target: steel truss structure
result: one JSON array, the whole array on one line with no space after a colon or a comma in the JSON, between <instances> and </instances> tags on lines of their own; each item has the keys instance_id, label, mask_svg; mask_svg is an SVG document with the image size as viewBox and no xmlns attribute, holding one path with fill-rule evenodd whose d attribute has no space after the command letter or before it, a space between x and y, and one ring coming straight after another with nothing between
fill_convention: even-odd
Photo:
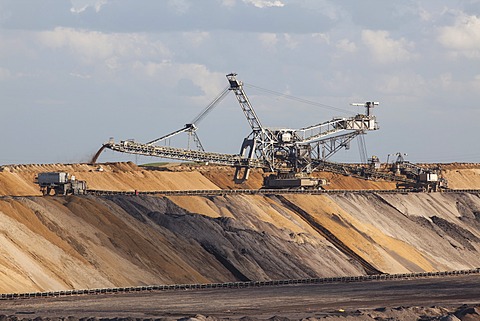
<instances>
[{"instance_id":1,"label":"steel truss structure","mask_svg":"<svg viewBox=\"0 0 480 321\"><path fill-rule=\"evenodd\" d=\"M261 123L244 90L243 83L236 78L237 74L231 73L226 76L229 84L193 121L176 131L146 143L140 143L128 140L116 143L112 140L104 144L103 147L119 152L189 161L205 162L236 167L235 180L241 182L247 179L251 168L262 168L266 171L277 173L309 173L318 168L328 169L336 167L326 160L343 148L348 149L350 143L354 138L367 132L379 129L375 116L371 115L371 109L379 102L369 102L360 105L365 106L365 113L343 118L337 117L330 120L306 127L298 129L264 127ZM204 151L196 132L198 124L229 92L233 92L252 130L242 143L239 154L225 154ZM187 131L192 137L198 150L185 149L166 146L159 146L155 144Z\"/></svg>"}]
</instances>

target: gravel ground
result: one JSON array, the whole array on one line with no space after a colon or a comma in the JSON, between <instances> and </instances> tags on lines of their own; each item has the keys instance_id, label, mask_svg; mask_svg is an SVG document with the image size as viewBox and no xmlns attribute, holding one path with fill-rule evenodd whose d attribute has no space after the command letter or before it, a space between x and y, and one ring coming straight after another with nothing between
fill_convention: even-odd
<instances>
[{"instance_id":1,"label":"gravel ground","mask_svg":"<svg viewBox=\"0 0 480 321\"><path fill-rule=\"evenodd\" d=\"M109 320L117 320L131 318L138 320L162 319L167 320L267 320L335 319L358 320L454 320L479 320L480 302L480 275L439 278L404 280L377 281L315 285L271 286L239 289L217 289L146 292L123 294L13 300L0 302L0 314L4 315L0 320L61 320L86 320L90 318Z\"/></svg>"}]
</instances>

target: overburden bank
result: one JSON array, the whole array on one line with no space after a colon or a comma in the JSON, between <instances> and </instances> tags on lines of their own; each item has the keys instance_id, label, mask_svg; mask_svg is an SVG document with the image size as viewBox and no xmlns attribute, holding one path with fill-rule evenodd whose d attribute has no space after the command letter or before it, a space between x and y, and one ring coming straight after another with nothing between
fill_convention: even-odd
<instances>
[{"instance_id":1,"label":"overburden bank","mask_svg":"<svg viewBox=\"0 0 480 321\"><path fill-rule=\"evenodd\" d=\"M0 287L2 293L181 283L199 283L361 275L374 272L395 273L468 269L480 267L480 196L476 193L451 193L369 194L347 193L331 195L238 195L214 196L72 196L64 197L6 196L0 199ZM104 165L102 173L85 165L73 165L69 168L56 167L51 169L73 171L79 177L106 189L127 189L143 183L143 189L203 189L228 187L230 171L217 168L215 172L200 169L165 172L144 171L131 164ZM8 184L18 194L28 195L27 190L37 193L29 178L45 168L11 167L0 173L0 192ZM451 176L460 185L467 176L471 189L477 171L469 167L452 169ZM336 177L338 184L345 184L345 178Z\"/></svg>"}]
</instances>

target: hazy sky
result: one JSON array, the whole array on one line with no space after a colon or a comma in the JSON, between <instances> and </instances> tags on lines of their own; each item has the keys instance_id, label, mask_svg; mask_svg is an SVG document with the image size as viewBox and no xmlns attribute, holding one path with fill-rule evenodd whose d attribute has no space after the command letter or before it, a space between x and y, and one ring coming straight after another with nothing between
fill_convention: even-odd
<instances>
[{"instance_id":1,"label":"hazy sky","mask_svg":"<svg viewBox=\"0 0 480 321\"><path fill-rule=\"evenodd\" d=\"M128 139L146 142L180 128L191 120L228 85L225 75L234 71L247 85L245 89L264 126L297 128L362 111L348 103L375 100L381 103L374 111L382 128L365 136L369 155L377 155L384 162L389 154L402 151L413 162L480 162L480 0L408 0L396 1L374 0L47 0L0 0L0 73L1 145L0 164L72 162L86 161L111 136L117 141ZM250 131L246 120L232 93L199 124L198 134L206 150L237 154L243 139ZM156 160L109 152L101 156L100 161L125 160L148 162ZM355 142L349 151L339 153L334 160L343 161L360 160ZM317 103L307 104L268 93L256 87L275 91ZM169 143L180 147L188 142L186 134Z\"/></svg>"}]
</instances>

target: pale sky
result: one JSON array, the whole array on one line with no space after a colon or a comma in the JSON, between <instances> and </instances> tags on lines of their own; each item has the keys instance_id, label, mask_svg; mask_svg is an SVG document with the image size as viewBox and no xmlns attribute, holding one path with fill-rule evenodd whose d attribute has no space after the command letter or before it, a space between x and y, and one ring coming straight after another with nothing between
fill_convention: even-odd
<instances>
[{"instance_id":1,"label":"pale sky","mask_svg":"<svg viewBox=\"0 0 480 321\"><path fill-rule=\"evenodd\" d=\"M29 163L85 162L111 136L117 141L128 139L147 142L182 127L188 123L228 85L225 75L234 71L246 85L245 90L264 126L298 128L326 121L335 116L349 116L363 110L350 106L351 102L379 101L381 105L374 110L381 129L365 136L369 156L376 155L386 162L387 155L398 152L407 153L407 159L414 162L480 162L480 0L408 0L396 1L374 0L39 0L0 0L0 73L1 145L0 164ZM198 135L207 151L238 154L243 138L250 133L247 122L232 93L198 125ZM101 156L100 161L135 161L142 163L159 160L108 151ZM355 141L350 150L339 152L333 161L359 161L359 152ZM316 103L307 104L273 95L257 87ZM185 146L188 138L184 135L169 143L179 147Z\"/></svg>"}]
</instances>

